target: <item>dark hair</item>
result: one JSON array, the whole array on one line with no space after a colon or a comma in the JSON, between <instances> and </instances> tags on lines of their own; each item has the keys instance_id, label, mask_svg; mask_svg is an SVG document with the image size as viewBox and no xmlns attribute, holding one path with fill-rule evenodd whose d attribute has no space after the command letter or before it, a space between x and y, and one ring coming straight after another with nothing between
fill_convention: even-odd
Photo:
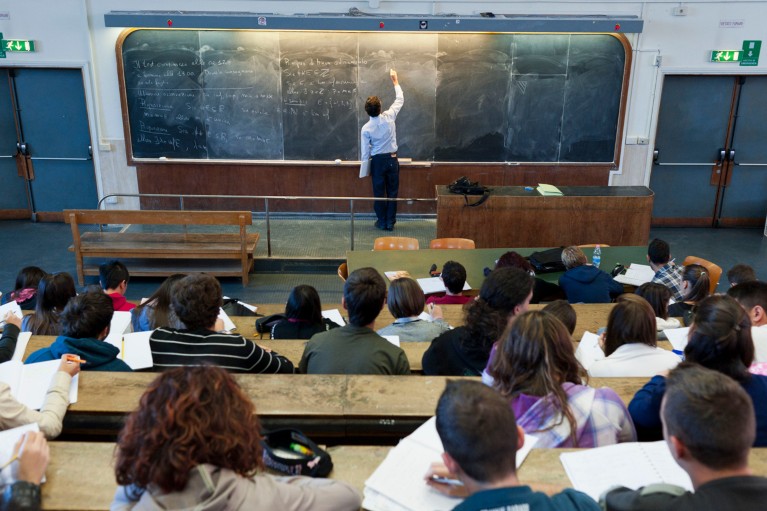
<instances>
[{"instance_id":1,"label":"dark hair","mask_svg":"<svg viewBox=\"0 0 767 511\"><path fill-rule=\"evenodd\" d=\"M323 322L320 298L315 288L309 285L300 285L293 288L289 296L286 304L285 313L286 317L297 320L304 321L311 324L322 324Z\"/></svg>"},{"instance_id":2,"label":"dark hair","mask_svg":"<svg viewBox=\"0 0 767 511\"><path fill-rule=\"evenodd\" d=\"M39 282L36 297L35 313L27 321L26 328L34 335L59 335L61 331L60 316L66 306L76 294L75 284L71 275L65 272L45 275Z\"/></svg>"},{"instance_id":3,"label":"dark hair","mask_svg":"<svg viewBox=\"0 0 767 511\"><path fill-rule=\"evenodd\" d=\"M686 301L690 301L696 303L703 299L710 294L710 282L709 273L704 266L696 264L685 265L682 271L682 280L689 282L690 287L684 299Z\"/></svg>"},{"instance_id":4,"label":"dark hair","mask_svg":"<svg viewBox=\"0 0 767 511\"><path fill-rule=\"evenodd\" d=\"M662 240L656 238L651 241L648 247L648 257L653 264L659 265L663 265L669 262L670 258L670 247L668 243Z\"/></svg>"},{"instance_id":5,"label":"dark hair","mask_svg":"<svg viewBox=\"0 0 767 511\"><path fill-rule=\"evenodd\" d=\"M734 469L747 466L749 450L756 438L756 423L754 405L751 398L739 384L721 373L684 361L668 375L666 386L662 415L667 435L678 438L689 451L692 457L707 467L716 470Z\"/></svg>"},{"instance_id":6,"label":"dark hair","mask_svg":"<svg viewBox=\"0 0 767 511\"><path fill-rule=\"evenodd\" d=\"M445 450L457 463L465 474L478 482L487 483L497 481L516 472L517 429L514 413L507 401L491 389L479 382L462 380L449 380L438 402L436 413L436 428Z\"/></svg>"},{"instance_id":7,"label":"dark hair","mask_svg":"<svg viewBox=\"0 0 767 511\"><path fill-rule=\"evenodd\" d=\"M750 266L746 264L737 264L728 270L726 275L729 282L732 286L738 285L747 282L756 281L757 279L754 269Z\"/></svg>"},{"instance_id":8,"label":"dark hair","mask_svg":"<svg viewBox=\"0 0 767 511\"><path fill-rule=\"evenodd\" d=\"M604 353L608 356L615 352L619 347L625 344L639 343L654 347L657 345L656 316L649 303L641 297L634 294L624 294L618 297L616 304L609 313L605 335Z\"/></svg>"},{"instance_id":9,"label":"dark hair","mask_svg":"<svg viewBox=\"0 0 767 511\"><path fill-rule=\"evenodd\" d=\"M495 268L510 267L514 267L519 268L531 274L534 274L534 269L531 263L524 257L514 251L509 251L500 256L496 263Z\"/></svg>"},{"instance_id":10,"label":"dark hair","mask_svg":"<svg viewBox=\"0 0 767 511\"><path fill-rule=\"evenodd\" d=\"M366 326L373 322L379 314L383 305L386 295L386 285L380 273L373 268L367 267L355 270L348 277L344 285L344 298L349 316L349 323L356 326Z\"/></svg>"},{"instance_id":11,"label":"dark hair","mask_svg":"<svg viewBox=\"0 0 767 511\"><path fill-rule=\"evenodd\" d=\"M563 249L561 259L567 270L588 264L588 259L580 248L576 246L568 246Z\"/></svg>"},{"instance_id":12,"label":"dark hair","mask_svg":"<svg viewBox=\"0 0 767 511\"><path fill-rule=\"evenodd\" d=\"M467 277L465 268L461 263L454 261L447 261L443 266L441 273L441 277L445 286L450 293L454 294L458 294L462 292Z\"/></svg>"},{"instance_id":13,"label":"dark hair","mask_svg":"<svg viewBox=\"0 0 767 511\"><path fill-rule=\"evenodd\" d=\"M641 285L636 289L635 294L645 299L649 304L653 310L655 316L667 320L669 316L668 311L669 302L671 298L671 290L663 284L649 282Z\"/></svg>"},{"instance_id":14,"label":"dark hair","mask_svg":"<svg viewBox=\"0 0 767 511\"><path fill-rule=\"evenodd\" d=\"M746 309L749 313L754 307L759 306L767 313L767 283L758 281L747 281L732 287L727 291L727 295L732 297Z\"/></svg>"},{"instance_id":15,"label":"dark hair","mask_svg":"<svg viewBox=\"0 0 767 511\"><path fill-rule=\"evenodd\" d=\"M222 292L220 284L216 278L207 274L194 274L185 277L174 284L172 288L172 306L178 317L189 330L208 329L213 327L219 314L222 303Z\"/></svg>"},{"instance_id":16,"label":"dark hair","mask_svg":"<svg viewBox=\"0 0 767 511\"><path fill-rule=\"evenodd\" d=\"M96 338L110 325L114 312L114 307L112 299L100 290L87 292L71 299L62 312L61 317L62 335L78 339L85 338Z\"/></svg>"},{"instance_id":17,"label":"dark hair","mask_svg":"<svg viewBox=\"0 0 767 511\"><path fill-rule=\"evenodd\" d=\"M550 414L560 415L560 421L550 427L560 424L566 419L570 425L571 435L575 441L577 423L568 403L568 397L561 385L567 382L581 385L585 377L585 371L575 357L572 339L561 321L551 314L540 311L528 311L514 318L499 342L498 349L488 372L494 379L494 386L500 393L508 398L513 398L522 393L534 396L544 397L548 402Z\"/></svg>"},{"instance_id":18,"label":"dark hair","mask_svg":"<svg viewBox=\"0 0 767 511\"><path fill-rule=\"evenodd\" d=\"M226 369L204 365L179 367L168 369L156 378L142 395L138 408L129 415L118 439L115 468L117 484L128 486L134 491L128 496L136 501L150 484L167 493L183 490L186 486L192 469L200 464L209 464L232 471L243 477L251 477L263 465L260 433L261 429L254 405Z\"/></svg>"},{"instance_id":19,"label":"dark hair","mask_svg":"<svg viewBox=\"0 0 767 511\"><path fill-rule=\"evenodd\" d=\"M99 281L101 286L104 290L117 288L123 280L124 281L128 282L129 278L129 273L126 266L121 262L117 260L111 260L111 261L101 264L99 268Z\"/></svg>"},{"instance_id":20,"label":"dark hair","mask_svg":"<svg viewBox=\"0 0 767 511\"><path fill-rule=\"evenodd\" d=\"M150 328L166 327L170 325L170 318L169 314L171 311L172 291L174 284L185 277L185 274L173 274L164 280L155 292L147 298L145 302L139 305L134 309L133 314L137 316L141 314L142 310L147 307L151 308L153 312L150 321Z\"/></svg>"},{"instance_id":21,"label":"dark hair","mask_svg":"<svg viewBox=\"0 0 767 511\"><path fill-rule=\"evenodd\" d=\"M380 115L382 108L382 106L380 98L376 96L369 96L366 101L364 107L367 114L371 117L376 117Z\"/></svg>"},{"instance_id":22,"label":"dark hair","mask_svg":"<svg viewBox=\"0 0 767 511\"><path fill-rule=\"evenodd\" d=\"M541 311L551 314L561 321L572 336L575 329L577 319L577 315L575 310L567 300L559 299L561 300L556 300L546 305Z\"/></svg>"},{"instance_id":23,"label":"dark hair","mask_svg":"<svg viewBox=\"0 0 767 511\"><path fill-rule=\"evenodd\" d=\"M40 280L48 274L45 271L38 267L34 266L28 266L21 269L17 275L14 290L15 291L27 288L37 288Z\"/></svg>"},{"instance_id":24,"label":"dark hair","mask_svg":"<svg viewBox=\"0 0 767 511\"><path fill-rule=\"evenodd\" d=\"M741 382L746 381L750 376L748 370L754 359L754 346L752 341L750 320L744 309L732 297L725 295L713 295L704 299L698 305L690 331L688 343L684 351L686 360L723 373Z\"/></svg>"},{"instance_id":25,"label":"dark hair","mask_svg":"<svg viewBox=\"0 0 767 511\"><path fill-rule=\"evenodd\" d=\"M390 312L395 319L416 316L423 312L425 303L425 298L422 289L416 281L410 278L404 277L392 281L388 290L387 305Z\"/></svg>"},{"instance_id":26,"label":"dark hair","mask_svg":"<svg viewBox=\"0 0 767 511\"><path fill-rule=\"evenodd\" d=\"M464 342L465 350L470 357L479 353L487 357L492 346L499 338L506 327L510 316L516 307L522 305L531 293L534 280L527 272L518 268L507 267L493 270L485 279L480 290L478 299L471 301L467 308L466 327L469 334Z\"/></svg>"}]
</instances>

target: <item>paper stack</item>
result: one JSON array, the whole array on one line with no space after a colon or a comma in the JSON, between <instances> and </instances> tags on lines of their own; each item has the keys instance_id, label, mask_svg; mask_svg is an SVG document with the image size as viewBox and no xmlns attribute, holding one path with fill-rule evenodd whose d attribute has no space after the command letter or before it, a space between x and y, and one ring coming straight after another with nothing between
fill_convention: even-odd
<instances>
[{"instance_id":1,"label":"paper stack","mask_svg":"<svg viewBox=\"0 0 767 511\"><path fill-rule=\"evenodd\" d=\"M616 281L626 285L640 286L645 283L651 282L654 277L655 273L650 266L640 264L632 263L624 274L620 274L615 277Z\"/></svg>"},{"instance_id":2,"label":"paper stack","mask_svg":"<svg viewBox=\"0 0 767 511\"><path fill-rule=\"evenodd\" d=\"M539 183L537 190L542 196L564 196L560 189L553 185Z\"/></svg>"}]
</instances>

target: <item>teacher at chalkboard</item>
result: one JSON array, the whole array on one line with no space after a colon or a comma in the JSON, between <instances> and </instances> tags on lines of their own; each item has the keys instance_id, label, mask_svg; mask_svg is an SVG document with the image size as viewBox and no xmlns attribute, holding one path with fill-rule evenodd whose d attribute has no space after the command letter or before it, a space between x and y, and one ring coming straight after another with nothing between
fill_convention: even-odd
<instances>
[{"instance_id":1,"label":"teacher at chalkboard","mask_svg":"<svg viewBox=\"0 0 767 511\"><path fill-rule=\"evenodd\" d=\"M392 69L389 73L395 89L395 100L388 110L381 112L382 106L380 98L373 96L368 97L365 103L365 111L371 118L361 129L361 165L360 178L371 174L374 197L396 198L398 194L399 182L399 164L396 153L397 149L395 122L396 117L404 103L403 91L399 84L396 71ZM392 231L396 220L397 201L374 201L374 208L377 218L375 225L378 229Z\"/></svg>"}]
</instances>

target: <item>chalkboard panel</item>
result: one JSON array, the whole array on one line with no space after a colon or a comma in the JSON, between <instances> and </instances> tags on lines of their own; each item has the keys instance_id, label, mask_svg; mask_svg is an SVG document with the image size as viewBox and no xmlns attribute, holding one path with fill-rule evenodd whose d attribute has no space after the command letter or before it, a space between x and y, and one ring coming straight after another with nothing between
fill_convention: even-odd
<instances>
[{"instance_id":1,"label":"chalkboard panel","mask_svg":"<svg viewBox=\"0 0 767 511\"><path fill-rule=\"evenodd\" d=\"M200 31L131 30L118 45L131 155L135 158L162 158L250 160L359 160L359 130L368 119L363 107L366 97L377 94L387 109L395 97L387 70L397 68L406 100L396 122L400 156L425 161L614 163L627 59L623 41L610 35L534 34L287 32L204 30Z\"/></svg>"}]
</instances>

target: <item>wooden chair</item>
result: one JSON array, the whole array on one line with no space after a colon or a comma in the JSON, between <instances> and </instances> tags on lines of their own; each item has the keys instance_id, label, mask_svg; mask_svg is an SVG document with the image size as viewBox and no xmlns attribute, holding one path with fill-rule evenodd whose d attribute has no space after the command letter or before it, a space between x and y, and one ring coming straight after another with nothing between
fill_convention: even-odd
<instances>
[{"instance_id":1,"label":"wooden chair","mask_svg":"<svg viewBox=\"0 0 767 511\"><path fill-rule=\"evenodd\" d=\"M417 239L408 237L392 237L380 237L375 239L373 249L374 251L387 250L419 250L419 243Z\"/></svg>"},{"instance_id":2,"label":"wooden chair","mask_svg":"<svg viewBox=\"0 0 767 511\"><path fill-rule=\"evenodd\" d=\"M709 274L710 286L710 294L716 293L715 292L723 270L719 265L704 259L694 256L687 256L683 262L684 267L691 264L697 264L703 266Z\"/></svg>"},{"instance_id":3,"label":"wooden chair","mask_svg":"<svg viewBox=\"0 0 767 511\"><path fill-rule=\"evenodd\" d=\"M337 272L342 281L346 281L348 277L348 267L346 261L339 266Z\"/></svg>"},{"instance_id":4,"label":"wooden chair","mask_svg":"<svg viewBox=\"0 0 767 511\"><path fill-rule=\"evenodd\" d=\"M430 249L475 249L475 243L473 240L464 238L439 238L431 240L430 245Z\"/></svg>"}]
</instances>

